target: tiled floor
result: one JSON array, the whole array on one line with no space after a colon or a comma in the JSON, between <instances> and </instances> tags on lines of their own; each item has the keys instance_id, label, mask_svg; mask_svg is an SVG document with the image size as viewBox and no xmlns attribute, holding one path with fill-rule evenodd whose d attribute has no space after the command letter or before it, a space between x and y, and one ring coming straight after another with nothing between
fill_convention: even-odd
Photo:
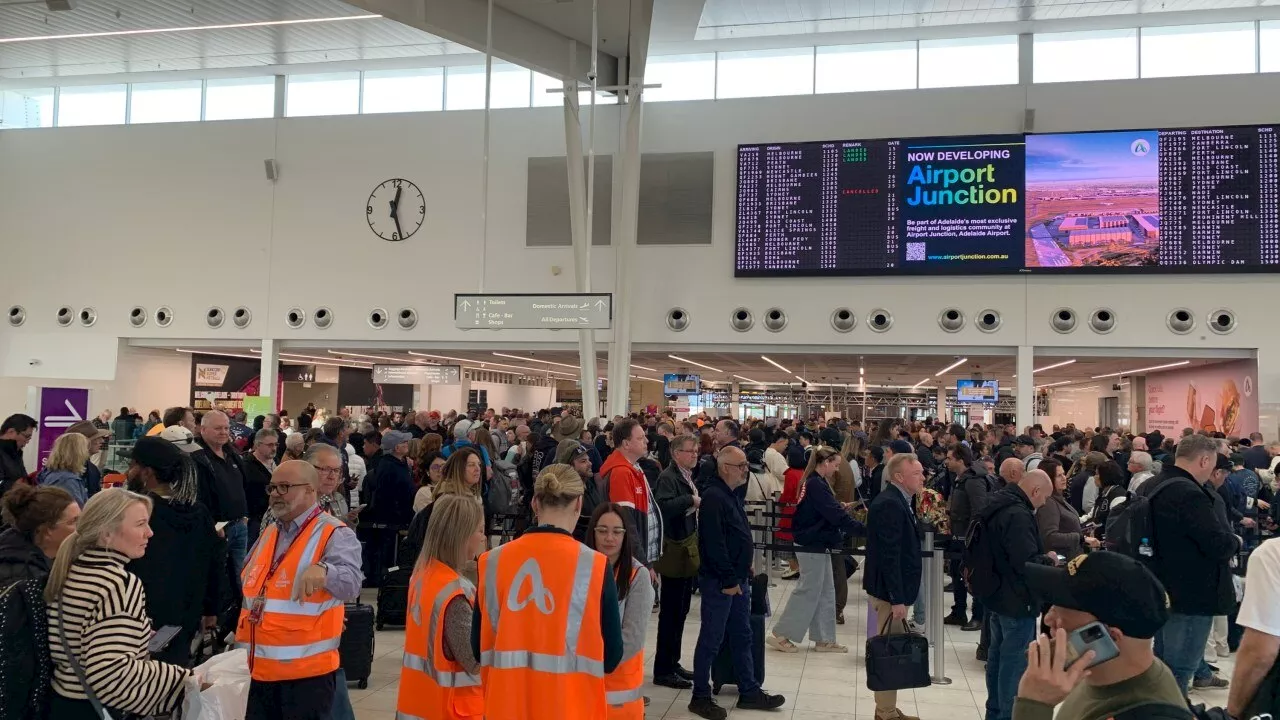
<instances>
[{"instance_id":1,"label":"tiled floor","mask_svg":"<svg viewBox=\"0 0 1280 720\"><path fill-rule=\"evenodd\" d=\"M767 649L765 689L785 695L787 702L779 712L767 713L732 710L736 697L733 686L725 687L718 702L741 720L755 718L775 720L870 720L874 713L873 694L865 688L863 673L866 599L859 574L851 577L847 624L837 627L838 641L850 647L850 654L819 654L802 650L798 654L787 654ZM984 664L974 659L978 633L946 627L946 674L953 683L899 692L899 709L924 720L981 720L986 699ZM352 684L350 692L357 720L393 720L404 639L403 630L387 630L377 634L376 658L367 690L358 690ZM645 693L651 700L645 720L685 720L698 717L688 712L689 693L646 684ZM698 599L696 595L684 633L683 664L692 669L692 654L699 628ZM775 613L780 611L796 581L775 580L769 596ZM1212 707L1226 704L1227 691L1193 691L1193 700ZM646 653L652 653L656 640L656 613L649 624ZM1234 658L1221 660L1222 677L1230 679ZM375 597L366 590L368 603ZM765 625L772 628L772 618Z\"/></svg>"}]
</instances>

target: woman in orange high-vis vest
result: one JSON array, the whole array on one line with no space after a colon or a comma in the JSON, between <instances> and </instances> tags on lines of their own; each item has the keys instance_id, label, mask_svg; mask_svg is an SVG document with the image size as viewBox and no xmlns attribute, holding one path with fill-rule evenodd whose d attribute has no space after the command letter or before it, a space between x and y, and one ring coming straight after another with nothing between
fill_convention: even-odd
<instances>
[{"instance_id":1,"label":"woman in orange high-vis vest","mask_svg":"<svg viewBox=\"0 0 1280 720\"><path fill-rule=\"evenodd\" d=\"M481 686L480 667L470 642L475 586L459 573L486 547L483 507L469 496L445 495L436 501L422 552L417 562L410 584L405 646L397 704L397 717L403 720L480 720L484 714L484 693Z\"/></svg>"},{"instance_id":2,"label":"woman in orange high-vis vest","mask_svg":"<svg viewBox=\"0 0 1280 720\"><path fill-rule=\"evenodd\" d=\"M577 542L571 535L580 515L585 486L579 474L569 465L554 464L541 471L535 482L532 507L538 523L516 540L484 553L479 559L476 609L473 619L472 644L480 659L486 720L605 720L608 716L604 676L618 668L623 652L617 588L603 555Z\"/></svg>"},{"instance_id":3,"label":"woman in orange high-vis vest","mask_svg":"<svg viewBox=\"0 0 1280 720\"><path fill-rule=\"evenodd\" d=\"M627 526L622 506L603 502L595 510L588 525L587 544L607 557L618 589L623 636L623 659L617 668L604 677L609 720L643 720L645 701L641 691L644 681L644 645L655 594L650 571L634 559L632 534Z\"/></svg>"}]
</instances>

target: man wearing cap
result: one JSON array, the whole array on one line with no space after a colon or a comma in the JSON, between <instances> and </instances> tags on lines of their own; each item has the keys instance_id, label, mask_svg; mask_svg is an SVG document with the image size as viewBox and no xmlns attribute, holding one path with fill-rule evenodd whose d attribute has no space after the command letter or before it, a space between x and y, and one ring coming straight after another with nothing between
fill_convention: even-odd
<instances>
[{"instance_id":1,"label":"man wearing cap","mask_svg":"<svg viewBox=\"0 0 1280 720\"><path fill-rule=\"evenodd\" d=\"M579 441L572 439L563 439L558 445L554 463L571 465L583 481L585 489L579 521L573 535L581 542L585 542L591 516L597 506L604 500L593 473L590 455L586 447Z\"/></svg>"},{"instance_id":2,"label":"man wearing cap","mask_svg":"<svg viewBox=\"0 0 1280 720\"><path fill-rule=\"evenodd\" d=\"M1028 435L1020 435L1014 440L1012 449L1014 457L1022 461L1024 470L1032 470L1036 468L1043 457L1041 453L1036 452L1036 440Z\"/></svg>"},{"instance_id":3,"label":"man wearing cap","mask_svg":"<svg viewBox=\"0 0 1280 720\"><path fill-rule=\"evenodd\" d=\"M1163 586L1142 563L1121 554L1104 552L1078 556L1062 568L1028 564L1025 569L1027 585L1041 601L1051 606L1044 619L1054 637L1043 636L1027 650L1027 669L1020 680L1013 711L1013 720L1095 720L1101 718L1192 718L1170 669L1154 656L1151 640L1168 619L1168 600ZM1093 622L1101 622L1120 653L1114 658L1088 668L1095 655L1091 649L1068 668L1063 653L1054 650L1066 646L1069 634Z\"/></svg>"},{"instance_id":4,"label":"man wearing cap","mask_svg":"<svg viewBox=\"0 0 1280 720\"><path fill-rule=\"evenodd\" d=\"M81 421L70 426L66 432L81 434L88 440L90 458L86 463L83 478L87 491L87 496L91 497L101 490L102 473L99 467L94 463L94 457L98 455L110 434L107 430L98 428L92 421Z\"/></svg>"},{"instance_id":5,"label":"man wearing cap","mask_svg":"<svg viewBox=\"0 0 1280 720\"><path fill-rule=\"evenodd\" d=\"M182 630L153 658L185 666L189 665L191 642L203 624L212 628L218 608L222 561L217 534L207 509L196 502L197 482L196 470L188 454L169 441L156 437L142 437L131 448L131 463L127 473L128 490L148 495L152 502L150 527L154 535L144 556L130 562L126 568L140 579L146 591L147 613L155 629L176 625Z\"/></svg>"}]
</instances>

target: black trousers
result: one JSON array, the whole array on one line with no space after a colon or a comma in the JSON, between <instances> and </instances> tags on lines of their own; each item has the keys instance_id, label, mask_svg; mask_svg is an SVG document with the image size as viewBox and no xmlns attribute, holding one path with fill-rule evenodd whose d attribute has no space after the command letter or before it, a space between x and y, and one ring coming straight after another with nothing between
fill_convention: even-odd
<instances>
[{"instance_id":1,"label":"black trousers","mask_svg":"<svg viewBox=\"0 0 1280 720\"><path fill-rule=\"evenodd\" d=\"M246 714L246 720L277 720L282 717L291 720L332 720L337 670L321 676L288 681L272 682L252 680L249 689Z\"/></svg>"},{"instance_id":2,"label":"black trousers","mask_svg":"<svg viewBox=\"0 0 1280 720\"><path fill-rule=\"evenodd\" d=\"M835 595L835 607L837 614L843 613L847 605L849 588L848 581L849 577L847 560L845 555L831 555L830 559L832 564Z\"/></svg>"},{"instance_id":3,"label":"black trousers","mask_svg":"<svg viewBox=\"0 0 1280 720\"><path fill-rule=\"evenodd\" d=\"M684 627L690 607L693 590L697 582L697 578L676 578L663 575L661 579L661 587L658 622L657 642L654 655L653 670L655 677L673 674L679 665L682 652L682 640Z\"/></svg>"}]
</instances>

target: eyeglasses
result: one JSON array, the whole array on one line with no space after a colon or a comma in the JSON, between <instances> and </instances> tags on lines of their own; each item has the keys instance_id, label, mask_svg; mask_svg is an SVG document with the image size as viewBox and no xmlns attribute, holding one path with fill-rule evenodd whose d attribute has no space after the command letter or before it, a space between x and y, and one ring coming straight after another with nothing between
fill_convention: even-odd
<instances>
[{"instance_id":1,"label":"eyeglasses","mask_svg":"<svg viewBox=\"0 0 1280 720\"><path fill-rule=\"evenodd\" d=\"M750 467L748 462L744 462L742 463L725 463L726 467L740 468L741 469Z\"/></svg>"},{"instance_id":2,"label":"eyeglasses","mask_svg":"<svg viewBox=\"0 0 1280 720\"><path fill-rule=\"evenodd\" d=\"M594 528L594 530L597 536L611 536L616 538L620 538L626 535L626 528L613 528L602 526L598 526Z\"/></svg>"},{"instance_id":3,"label":"eyeglasses","mask_svg":"<svg viewBox=\"0 0 1280 720\"><path fill-rule=\"evenodd\" d=\"M326 475L330 475L339 474L342 470L341 466L328 468L316 466L315 468L318 474Z\"/></svg>"},{"instance_id":4,"label":"eyeglasses","mask_svg":"<svg viewBox=\"0 0 1280 720\"><path fill-rule=\"evenodd\" d=\"M282 496L288 494L292 488L309 486L309 483L300 483L298 484L268 484L265 489L268 495L278 495Z\"/></svg>"}]
</instances>

